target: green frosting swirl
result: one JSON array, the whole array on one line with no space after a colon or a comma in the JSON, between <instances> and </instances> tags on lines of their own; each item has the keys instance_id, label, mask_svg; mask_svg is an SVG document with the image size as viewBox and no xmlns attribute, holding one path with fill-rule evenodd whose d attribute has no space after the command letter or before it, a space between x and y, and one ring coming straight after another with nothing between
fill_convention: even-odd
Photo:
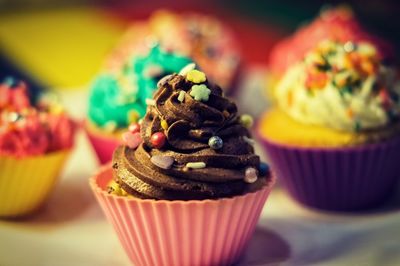
<instances>
[{"instance_id":1,"label":"green frosting swirl","mask_svg":"<svg viewBox=\"0 0 400 266\"><path fill-rule=\"evenodd\" d=\"M132 112L137 112L138 117L143 117L146 111L146 99L151 99L153 94L157 87L157 83L160 78L166 75L179 72L184 67L193 61L189 58L165 51L157 45L151 49L147 55L143 56L135 56L127 63L120 73L114 74L107 73L99 75L95 80L91 88L89 99L88 115L90 120L98 126L103 127L111 123L118 128L126 128L130 123Z\"/></svg>"}]
</instances>

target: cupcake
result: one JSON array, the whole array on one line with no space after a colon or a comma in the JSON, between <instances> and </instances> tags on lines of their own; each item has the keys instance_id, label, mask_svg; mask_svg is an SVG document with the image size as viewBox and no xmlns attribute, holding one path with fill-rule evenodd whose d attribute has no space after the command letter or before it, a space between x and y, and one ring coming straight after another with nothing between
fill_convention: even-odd
<instances>
[{"instance_id":1,"label":"cupcake","mask_svg":"<svg viewBox=\"0 0 400 266\"><path fill-rule=\"evenodd\" d=\"M72 146L75 126L65 113L60 105L43 99L36 104L32 103L25 83L9 78L0 85L0 193L1 197L0 206L0 217L15 217L29 214L39 208L49 195L52 190Z\"/></svg>"},{"instance_id":2,"label":"cupcake","mask_svg":"<svg viewBox=\"0 0 400 266\"><path fill-rule=\"evenodd\" d=\"M179 14L163 10L158 10L152 14L150 18L146 21L141 23L136 23L131 26L121 40L119 45L114 49L106 63L106 67L110 69L117 69L123 64L124 59L136 53L146 46L146 42L158 41L163 48L183 54L191 58L198 64L201 69L205 71L211 80L215 80L226 92L233 93L240 77L240 50L232 32L229 28L220 21L213 17L194 13L189 13Z\"/></svg>"},{"instance_id":3,"label":"cupcake","mask_svg":"<svg viewBox=\"0 0 400 266\"><path fill-rule=\"evenodd\" d=\"M118 147L114 153L112 164L105 166L90 181L91 186L108 219L113 225L127 254L135 265L229 265L237 261L244 250L254 230L260 214L274 181L267 168L254 153L253 142L247 127L251 122L248 116L238 116L236 105L222 95L222 89L208 81L204 73L194 69L175 74L163 78L141 124L131 131L124 134L124 144Z\"/></svg>"},{"instance_id":4,"label":"cupcake","mask_svg":"<svg viewBox=\"0 0 400 266\"><path fill-rule=\"evenodd\" d=\"M93 83L89 98L88 117L85 126L89 139L96 153L101 164L103 164L111 160L113 150L117 147L120 142L121 132L127 129L131 123L136 123L145 113L148 100L152 98L152 95L157 86L157 80L165 75L177 72L187 65L192 63L191 59L174 53L168 52L156 45L148 50L147 54L135 56L122 67L118 73L105 73L98 76Z\"/></svg>"},{"instance_id":5,"label":"cupcake","mask_svg":"<svg viewBox=\"0 0 400 266\"><path fill-rule=\"evenodd\" d=\"M274 47L271 52L269 62L268 89L273 90L278 81L295 62L301 61L306 54L315 47L316 44L324 40L334 40L340 42L354 42L365 41L373 44L377 50L379 58L386 61L391 61L394 57L394 49L390 44L370 34L366 30L357 19L350 8L346 6L338 6L340 7L322 10L319 16L310 23L306 24L298 29L295 33L279 42Z\"/></svg>"},{"instance_id":6,"label":"cupcake","mask_svg":"<svg viewBox=\"0 0 400 266\"><path fill-rule=\"evenodd\" d=\"M327 40L320 43L299 62L290 67L277 86L276 93L278 107L264 115L259 124L259 132L263 140L272 165L291 195L300 202L308 206L328 210L352 210L368 208L379 204L388 197L398 178L399 165L397 159L400 155L399 99L394 69L382 63L377 49L373 44L365 42L349 42L343 43Z\"/></svg>"}]
</instances>

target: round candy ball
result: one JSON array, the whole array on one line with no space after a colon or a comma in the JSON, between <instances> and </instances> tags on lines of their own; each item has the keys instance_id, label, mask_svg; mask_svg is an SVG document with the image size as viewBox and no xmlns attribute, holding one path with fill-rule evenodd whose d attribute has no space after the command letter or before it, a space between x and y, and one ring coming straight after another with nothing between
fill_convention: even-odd
<instances>
[{"instance_id":1,"label":"round candy ball","mask_svg":"<svg viewBox=\"0 0 400 266\"><path fill-rule=\"evenodd\" d=\"M208 144L211 147L209 148L216 149L221 149L223 146L223 141L220 137L216 136L214 136L209 139Z\"/></svg>"},{"instance_id":2,"label":"round candy ball","mask_svg":"<svg viewBox=\"0 0 400 266\"><path fill-rule=\"evenodd\" d=\"M156 132L151 136L150 141L153 147L159 149L163 147L165 143L166 139L166 136L161 132Z\"/></svg>"}]
</instances>

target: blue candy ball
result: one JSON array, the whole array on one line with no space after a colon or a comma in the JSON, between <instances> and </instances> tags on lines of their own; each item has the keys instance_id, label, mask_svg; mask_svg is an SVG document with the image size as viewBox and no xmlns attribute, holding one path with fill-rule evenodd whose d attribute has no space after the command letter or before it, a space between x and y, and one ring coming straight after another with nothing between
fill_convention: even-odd
<instances>
[{"instance_id":1,"label":"blue candy ball","mask_svg":"<svg viewBox=\"0 0 400 266\"><path fill-rule=\"evenodd\" d=\"M209 139L208 144L211 147L209 148L215 149L219 149L223 147L223 141L220 137L216 136L214 136Z\"/></svg>"},{"instance_id":2,"label":"blue candy ball","mask_svg":"<svg viewBox=\"0 0 400 266\"><path fill-rule=\"evenodd\" d=\"M268 164L263 162L260 162L259 171L260 169L260 173L263 177L264 176L268 173L270 168Z\"/></svg>"}]
</instances>

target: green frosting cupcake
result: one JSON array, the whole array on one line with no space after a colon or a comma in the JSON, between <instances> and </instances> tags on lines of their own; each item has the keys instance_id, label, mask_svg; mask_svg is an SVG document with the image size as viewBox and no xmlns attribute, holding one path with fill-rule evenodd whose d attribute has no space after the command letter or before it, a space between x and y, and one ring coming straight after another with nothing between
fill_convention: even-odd
<instances>
[{"instance_id":1,"label":"green frosting cupcake","mask_svg":"<svg viewBox=\"0 0 400 266\"><path fill-rule=\"evenodd\" d=\"M145 56L137 56L131 59L125 66L120 73L114 74L107 73L99 75L94 82L90 91L88 115L91 122L101 127L124 128L136 119L140 118L145 115L146 107L146 99L151 99L154 91L157 87L157 83L159 79L166 75L179 72L184 67L193 61L189 58L165 51L157 45L151 49L149 53Z\"/></svg>"}]
</instances>

